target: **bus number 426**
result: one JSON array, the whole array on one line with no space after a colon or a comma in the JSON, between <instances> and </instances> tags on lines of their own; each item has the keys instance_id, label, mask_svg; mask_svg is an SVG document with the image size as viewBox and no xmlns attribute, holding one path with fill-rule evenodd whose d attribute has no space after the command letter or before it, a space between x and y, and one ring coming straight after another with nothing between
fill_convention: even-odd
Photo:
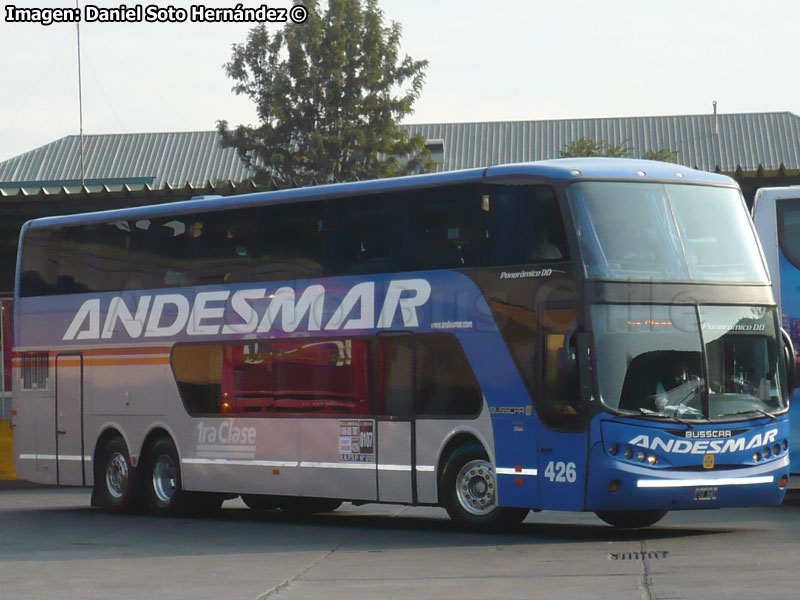
<instances>
[{"instance_id":1,"label":"bus number 426","mask_svg":"<svg viewBox=\"0 0 800 600\"><path fill-rule=\"evenodd\" d=\"M563 483L575 483L577 478L576 467L574 462L565 463L560 461L556 462L550 461L547 465L544 474L545 477L552 482Z\"/></svg>"}]
</instances>

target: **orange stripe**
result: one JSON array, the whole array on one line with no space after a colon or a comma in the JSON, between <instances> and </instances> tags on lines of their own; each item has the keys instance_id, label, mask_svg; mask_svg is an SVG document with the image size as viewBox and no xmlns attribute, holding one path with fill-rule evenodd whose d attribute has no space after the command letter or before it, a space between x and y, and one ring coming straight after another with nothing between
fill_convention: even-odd
<instances>
[{"instance_id":1,"label":"orange stripe","mask_svg":"<svg viewBox=\"0 0 800 600\"><path fill-rule=\"evenodd\" d=\"M170 359L167 355L160 357L138 357L116 358L88 358L84 360L84 365L99 366L116 366L139 365L166 365L170 363ZM59 366L79 366L81 361L76 357L60 358L58 362ZM12 362L12 367L17 369L21 368L21 361L16 360ZM51 359L49 363L50 368L55 368L55 360Z\"/></svg>"},{"instance_id":2,"label":"orange stripe","mask_svg":"<svg viewBox=\"0 0 800 600\"><path fill-rule=\"evenodd\" d=\"M81 365L81 361L76 358L66 359L61 358L58 362L59 367L76 367Z\"/></svg>"},{"instance_id":3,"label":"orange stripe","mask_svg":"<svg viewBox=\"0 0 800 600\"><path fill-rule=\"evenodd\" d=\"M116 366L139 365L166 365L170 363L169 357L147 357L143 358L131 358L103 359L95 358L86 360L84 364L92 366Z\"/></svg>"},{"instance_id":4,"label":"orange stripe","mask_svg":"<svg viewBox=\"0 0 800 600\"><path fill-rule=\"evenodd\" d=\"M161 346L159 347L140 347L118 348L91 348L71 350L65 350L64 352L70 352L80 353L86 356L121 355L136 355L141 354L145 355L156 354L169 354L173 346ZM13 360L21 359L24 354L45 352L44 351L15 351L11 354ZM50 351L50 355L51 359L59 352L57 351Z\"/></svg>"}]
</instances>

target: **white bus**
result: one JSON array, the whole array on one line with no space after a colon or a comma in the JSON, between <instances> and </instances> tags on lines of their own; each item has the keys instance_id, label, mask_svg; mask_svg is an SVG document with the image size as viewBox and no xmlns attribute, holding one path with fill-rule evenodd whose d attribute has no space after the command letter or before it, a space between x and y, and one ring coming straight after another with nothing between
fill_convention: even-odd
<instances>
[{"instance_id":1,"label":"white bus","mask_svg":"<svg viewBox=\"0 0 800 600\"><path fill-rule=\"evenodd\" d=\"M788 332L795 350L800 348L800 186L761 188L756 193L753 206L753 218L765 255L770 273L775 298L783 329ZM796 388L792 396L790 450L792 473L800 473L800 388Z\"/></svg>"}]
</instances>

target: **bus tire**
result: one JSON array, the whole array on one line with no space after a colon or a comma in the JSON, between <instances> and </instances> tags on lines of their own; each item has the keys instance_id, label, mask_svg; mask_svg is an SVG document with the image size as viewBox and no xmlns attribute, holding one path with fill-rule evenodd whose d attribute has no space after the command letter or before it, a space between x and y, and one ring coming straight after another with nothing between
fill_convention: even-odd
<instances>
[{"instance_id":1,"label":"bus tire","mask_svg":"<svg viewBox=\"0 0 800 600\"><path fill-rule=\"evenodd\" d=\"M440 482L440 501L452 519L457 522L478 528L491 528L518 524L527 516L529 508L501 507L496 506L497 486L495 470L482 446L477 443L470 443L457 448L447 461L442 472Z\"/></svg>"},{"instance_id":2,"label":"bus tire","mask_svg":"<svg viewBox=\"0 0 800 600\"><path fill-rule=\"evenodd\" d=\"M187 494L183 491L178 453L172 440L167 437L161 437L152 444L148 451L144 470L145 486L145 494L149 511L153 514L163 516L172 516L182 513L186 507Z\"/></svg>"},{"instance_id":3,"label":"bus tire","mask_svg":"<svg viewBox=\"0 0 800 600\"><path fill-rule=\"evenodd\" d=\"M261 511L278 510L279 504L274 496L254 494L242 494L241 498L245 505L252 510L257 511Z\"/></svg>"},{"instance_id":4,"label":"bus tire","mask_svg":"<svg viewBox=\"0 0 800 600\"><path fill-rule=\"evenodd\" d=\"M337 499L321 498L295 497L291 497L277 501L281 511L292 515L299 516L331 512L335 511L343 502Z\"/></svg>"},{"instance_id":5,"label":"bus tire","mask_svg":"<svg viewBox=\"0 0 800 600\"><path fill-rule=\"evenodd\" d=\"M648 510L646 511L597 511L595 514L603 521L615 527L630 529L641 528L650 526L658 522L669 512L665 510Z\"/></svg>"},{"instance_id":6,"label":"bus tire","mask_svg":"<svg viewBox=\"0 0 800 600\"><path fill-rule=\"evenodd\" d=\"M121 437L115 436L108 441L103 449L97 462L92 504L116 512L130 512L139 507L141 496L136 469L132 466L127 446Z\"/></svg>"},{"instance_id":7,"label":"bus tire","mask_svg":"<svg viewBox=\"0 0 800 600\"><path fill-rule=\"evenodd\" d=\"M206 492L188 492L182 491L184 498L183 511L193 516L205 516L212 515L221 509L223 502L230 497L228 495Z\"/></svg>"}]
</instances>

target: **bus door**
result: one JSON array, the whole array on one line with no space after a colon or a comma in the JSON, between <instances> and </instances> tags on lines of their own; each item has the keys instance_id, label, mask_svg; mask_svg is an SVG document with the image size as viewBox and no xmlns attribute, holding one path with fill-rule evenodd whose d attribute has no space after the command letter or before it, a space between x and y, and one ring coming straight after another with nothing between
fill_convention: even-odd
<instances>
[{"instance_id":1,"label":"bus door","mask_svg":"<svg viewBox=\"0 0 800 600\"><path fill-rule=\"evenodd\" d=\"M540 310L541 340L538 369L541 375L537 408L539 413L539 450L538 475L540 503L542 509L582 510L584 503L587 457L587 436L581 391L579 383L579 364L583 359L581 355L585 347L585 336L576 333L576 315L575 308L552 306Z\"/></svg>"},{"instance_id":2,"label":"bus door","mask_svg":"<svg viewBox=\"0 0 800 600\"><path fill-rule=\"evenodd\" d=\"M415 457L416 436L414 414L414 404L416 392L415 370L416 358L415 340L411 334L387 332L378 334L377 370L378 382L377 453L378 500L388 502L417 503Z\"/></svg>"},{"instance_id":3,"label":"bus door","mask_svg":"<svg viewBox=\"0 0 800 600\"><path fill-rule=\"evenodd\" d=\"M64 485L85 485L83 430L83 356L79 353L65 353L56 355L55 391L56 457L57 483Z\"/></svg>"}]
</instances>

